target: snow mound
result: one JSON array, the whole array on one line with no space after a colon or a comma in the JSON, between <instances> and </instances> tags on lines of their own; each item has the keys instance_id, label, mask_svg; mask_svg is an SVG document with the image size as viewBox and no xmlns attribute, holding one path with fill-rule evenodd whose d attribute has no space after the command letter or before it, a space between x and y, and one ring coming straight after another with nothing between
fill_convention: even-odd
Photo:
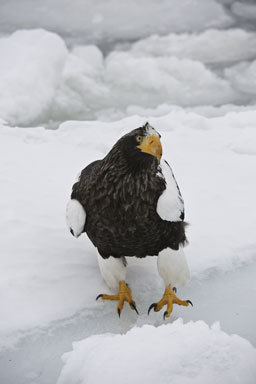
<instances>
[{"instance_id":1,"label":"snow mound","mask_svg":"<svg viewBox=\"0 0 256 384\"><path fill-rule=\"evenodd\" d=\"M59 36L53 33L42 30L18 31L9 37L0 39L0 50L1 54L0 67L0 116L5 120L12 124L28 124L40 118L45 114L49 114L49 110L55 94L56 89L61 79L61 74L67 54L67 50L64 42Z\"/></svg>"},{"instance_id":2,"label":"snow mound","mask_svg":"<svg viewBox=\"0 0 256 384\"><path fill-rule=\"evenodd\" d=\"M114 52L107 57L105 79L112 87L119 99L122 93L122 102L127 105L131 104L153 106L167 101L171 103L185 106L190 105L211 104L215 105L225 103L229 101L234 101L237 97L227 81L222 79L205 67L202 63L188 59L181 59L174 57L136 57L129 52Z\"/></svg>"},{"instance_id":3,"label":"snow mound","mask_svg":"<svg viewBox=\"0 0 256 384\"><path fill-rule=\"evenodd\" d=\"M93 336L79 342L73 343L73 351L65 354L63 358L65 365L56 384L97 384L101 382L104 374L104 384L113 383L113 378L125 384L145 382L149 384L165 384L169 383L176 384L203 384L207 383L212 384L220 383L224 384L254 384L256 375L255 361L256 357L256 351L249 342L236 335L228 335L220 330L219 324L214 324L210 329L203 321L191 322L185 324L179 319L173 323L158 327L148 326L133 329L124 335L117 335L109 334Z\"/></svg>"},{"instance_id":4,"label":"snow mound","mask_svg":"<svg viewBox=\"0 0 256 384\"><path fill-rule=\"evenodd\" d=\"M165 37L153 36L133 44L130 49L112 51L104 58L100 50L94 46L78 46L73 49L67 60L61 85L57 91L54 105L52 111L52 118L56 120L71 119L75 116L80 118L99 119L108 121L115 120L136 113L140 115L147 113L146 108L151 115L162 115L170 112L173 106L193 107L198 106L218 106L227 104L247 102L255 97L248 84L250 80L255 78L252 71L248 72L247 81L238 86L237 81L228 71L215 71L210 65L216 65L220 68L228 69L233 63L238 63L242 60L253 60L256 55L256 33L244 31L240 29L232 29L227 31L211 30L195 35L182 34L182 35L171 34ZM225 110L239 108L232 105Z\"/></svg>"},{"instance_id":5,"label":"snow mound","mask_svg":"<svg viewBox=\"0 0 256 384\"><path fill-rule=\"evenodd\" d=\"M68 51L63 40L58 35L42 30L19 31L8 37L0 39L0 51L2 55L0 66L0 117L12 125L37 125L43 123L77 119L114 121L135 113L143 116L147 111L151 115L161 116L180 106L188 108L199 107L229 105L226 110L236 109L232 104L246 104L256 102L255 81L256 33L235 29L226 31L210 30L194 35L179 35L171 34L165 37L153 36L133 44L129 49L117 48L105 56L96 45L76 45ZM226 109L222 108L217 114L224 114Z\"/></svg>"},{"instance_id":6,"label":"snow mound","mask_svg":"<svg viewBox=\"0 0 256 384\"><path fill-rule=\"evenodd\" d=\"M104 60L100 51L95 47L76 47L69 56L63 73L62 82L56 93L55 101L52 111L52 118L56 120L71 119L78 116L82 118L112 120L123 117L129 113L130 106L155 108L160 104L167 103L185 106L206 105L219 105L239 101L241 97L239 92L234 91L227 80L222 78L208 68L202 63L191 59L162 56L139 56L135 51L113 51ZM94 56L97 52L96 63L91 59L92 49Z\"/></svg>"}]
</instances>

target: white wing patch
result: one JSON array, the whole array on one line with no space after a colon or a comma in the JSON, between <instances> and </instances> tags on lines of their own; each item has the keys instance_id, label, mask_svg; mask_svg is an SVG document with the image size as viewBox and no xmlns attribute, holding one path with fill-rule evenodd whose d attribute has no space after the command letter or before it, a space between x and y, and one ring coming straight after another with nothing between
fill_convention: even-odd
<instances>
[{"instance_id":1,"label":"white wing patch","mask_svg":"<svg viewBox=\"0 0 256 384\"><path fill-rule=\"evenodd\" d=\"M84 209L83 207L78 200L74 199L72 199L68 202L66 212L66 221L71 233L76 237L79 237L83 231L85 223L86 218L86 214Z\"/></svg>"},{"instance_id":2,"label":"white wing patch","mask_svg":"<svg viewBox=\"0 0 256 384\"><path fill-rule=\"evenodd\" d=\"M165 179L166 184L166 188L161 195L158 200L157 207L157 212L160 217L164 220L171 221L181 221L180 217L184 210L184 203L181 195L176 181L173 174L172 170L167 162L164 159L159 166L157 176Z\"/></svg>"}]
</instances>

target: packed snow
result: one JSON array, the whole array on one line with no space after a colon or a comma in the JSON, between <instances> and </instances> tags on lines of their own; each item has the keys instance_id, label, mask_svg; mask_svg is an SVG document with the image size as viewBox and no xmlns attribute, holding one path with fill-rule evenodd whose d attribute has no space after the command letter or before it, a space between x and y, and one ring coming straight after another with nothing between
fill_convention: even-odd
<instances>
[{"instance_id":1,"label":"packed snow","mask_svg":"<svg viewBox=\"0 0 256 384\"><path fill-rule=\"evenodd\" d=\"M102 381L102 376L104 372L104 383L108 384L113 383L113 377L125 384L145 382L149 384L166 384L170 383L177 384L203 384L207 383L212 384L218 383L235 384L254 384L256 375L256 351L248 342L236 335L229 336L220 330L219 325L215 323L210 329L203 321L184 323L180 320L176 320L173 324L163 325L159 327L147 326L140 328L134 328L125 335L97 335L73 344L73 351L62 356L65 363L57 384L97 384Z\"/></svg>"}]
</instances>

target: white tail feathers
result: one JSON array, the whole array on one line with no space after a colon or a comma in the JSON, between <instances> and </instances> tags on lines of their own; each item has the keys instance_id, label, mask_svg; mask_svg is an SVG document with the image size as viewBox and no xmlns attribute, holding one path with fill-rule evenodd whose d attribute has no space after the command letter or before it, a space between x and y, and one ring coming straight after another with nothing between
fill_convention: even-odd
<instances>
[{"instance_id":1,"label":"white tail feathers","mask_svg":"<svg viewBox=\"0 0 256 384\"><path fill-rule=\"evenodd\" d=\"M73 236L78 237L80 236L84 229L84 227L86 219L86 215L85 211L83 207L78 200L74 199L72 199L68 202L66 210L66 219L69 229Z\"/></svg>"}]
</instances>

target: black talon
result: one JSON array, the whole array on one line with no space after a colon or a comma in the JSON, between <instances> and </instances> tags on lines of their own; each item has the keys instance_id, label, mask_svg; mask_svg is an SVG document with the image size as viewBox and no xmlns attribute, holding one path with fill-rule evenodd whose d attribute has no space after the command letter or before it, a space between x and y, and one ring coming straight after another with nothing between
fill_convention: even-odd
<instances>
[{"instance_id":1,"label":"black talon","mask_svg":"<svg viewBox=\"0 0 256 384\"><path fill-rule=\"evenodd\" d=\"M174 291L175 294L177 292L177 288L175 287L174 286L172 290Z\"/></svg>"},{"instance_id":2,"label":"black talon","mask_svg":"<svg viewBox=\"0 0 256 384\"><path fill-rule=\"evenodd\" d=\"M120 319L121 312L120 308L117 309L117 311Z\"/></svg>"},{"instance_id":3,"label":"black talon","mask_svg":"<svg viewBox=\"0 0 256 384\"><path fill-rule=\"evenodd\" d=\"M138 315L139 315L139 313L136 307L135 303L131 302L130 304L131 308L135 310Z\"/></svg>"},{"instance_id":4,"label":"black talon","mask_svg":"<svg viewBox=\"0 0 256 384\"><path fill-rule=\"evenodd\" d=\"M165 311L163 315L163 319L165 320L165 318L168 313L168 311Z\"/></svg>"},{"instance_id":5,"label":"black talon","mask_svg":"<svg viewBox=\"0 0 256 384\"><path fill-rule=\"evenodd\" d=\"M193 304L190 300L186 300L186 301L189 305L190 303L192 307L193 305Z\"/></svg>"},{"instance_id":6,"label":"black talon","mask_svg":"<svg viewBox=\"0 0 256 384\"><path fill-rule=\"evenodd\" d=\"M96 298L97 301L101 296L102 298L103 294L99 294Z\"/></svg>"},{"instance_id":7,"label":"black talon","mask_svg":"<svg viewBox=\"0 0 256 384\"><path fill-rule=\"evenodd\" d=\"M152 303L149 308L148 311L148 316L150 312L153 307L155 309L157 305L156 303Z\"/></svg>"}]
</instances>

